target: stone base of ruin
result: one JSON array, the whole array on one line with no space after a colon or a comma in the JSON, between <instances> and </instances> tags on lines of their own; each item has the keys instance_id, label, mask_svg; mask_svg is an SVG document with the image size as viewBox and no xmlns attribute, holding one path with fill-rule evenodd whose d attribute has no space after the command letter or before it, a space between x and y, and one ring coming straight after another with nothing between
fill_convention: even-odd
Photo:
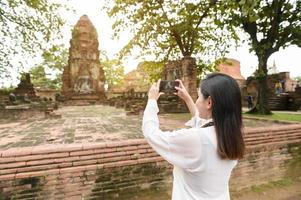
<instances>
[{"instance_id":1,"label":"stone base of ruin","mask_svg":"<svg viewBox=\"0 0 301 200\"><path fill-rule=\"evenodd\" d=\"M66 105L85 105L98 104L102 104L107 101L105 100L107 99L104 95L88 94L83 94L79 95L69 95L71 96L67 95L65 96L65 100L63 104Z\"/></svg>"}]
</instances>

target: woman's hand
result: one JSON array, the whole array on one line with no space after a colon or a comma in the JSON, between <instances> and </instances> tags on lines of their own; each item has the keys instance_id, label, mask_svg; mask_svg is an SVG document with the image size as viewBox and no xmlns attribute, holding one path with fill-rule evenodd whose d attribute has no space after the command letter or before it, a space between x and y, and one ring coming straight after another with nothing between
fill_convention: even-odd
<instances>
[{"instance_id":1,"label":"woman's hand","mask_svg":"<svg viewBox=\"0 0 301 200\"><path fill-rule=\"evenodd\" d=\"M152 99L157 100L159 99L160 95L164 94L163 92L159 92L159 88L161 80L160 78L157 82L152 85L148 93L148 99Z\"/></svg>"},{"instance_id":2,"label":"woman's hand","mask_svg":"<svg viewBox=\"0 0 301 200\"><path fill-rule=\"evenodd\" d=\"M195 103L194 104L193 100L183 84L182 81L177 79L176 81L180 82L179 83L179 87L175 87L178 92L174 94L176 95L180 97L180 98L184 100L192 116L195 116L197 109Z\"/></svg>"},{"instance_id":3,"label":"woman's hand","mask_svg":"<svg viewBox=\"0 0 301 200\"><path fill-rule=\"evenodd\" d=\"M188 92L183 84L181 80L178 79L175 81L179 82L179 87L175 87L175 88L178 92L174 94L178 96L185 101L187 101L191 99L191 98Z\"/></svg>"}]
</instances>

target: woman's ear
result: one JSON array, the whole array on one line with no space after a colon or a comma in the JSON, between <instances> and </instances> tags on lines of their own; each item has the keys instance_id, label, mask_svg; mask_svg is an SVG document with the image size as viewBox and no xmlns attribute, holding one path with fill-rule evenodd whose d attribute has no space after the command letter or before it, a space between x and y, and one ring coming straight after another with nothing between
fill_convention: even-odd
<instances>
[{"instance_id":1,"label":"woman's ear","mask_svg":"<svg viewBox=\"0 0 301 200\"><path fill-rule=\"evenodd\" d=\"M205 100L207 100L207 105L206 106L209 111L212 107L212 101L211 96L207 96L209 97Z\"/></svg>"}]
</instances>

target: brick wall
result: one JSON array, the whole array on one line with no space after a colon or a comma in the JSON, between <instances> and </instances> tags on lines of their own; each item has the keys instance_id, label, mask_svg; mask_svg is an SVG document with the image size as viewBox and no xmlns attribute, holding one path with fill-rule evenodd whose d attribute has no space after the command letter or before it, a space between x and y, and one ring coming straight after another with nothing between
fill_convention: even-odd
<instances>
[{"instance_id":1,"label":"brick wall","mask_svg":"<svg viewBox=\"0 0 301 200\"><path fill-rule=\"evenodd\" d=\"M46 145L42 146L11 149L0 152L0 199L111 199L116 198L131 199L126 197L135 192L154 188L171 187L171 166L153 151L144 139L122 141L121 142L59 145ZM239 162L232 175L231 182L231 189L236 190L253 185L279 179L285 176L295 176L301 172L301 124L297 124L266 128L246 129L245 134L245 139L247 146L247 153L244 159Z\"/></svg>"}]
</instances>

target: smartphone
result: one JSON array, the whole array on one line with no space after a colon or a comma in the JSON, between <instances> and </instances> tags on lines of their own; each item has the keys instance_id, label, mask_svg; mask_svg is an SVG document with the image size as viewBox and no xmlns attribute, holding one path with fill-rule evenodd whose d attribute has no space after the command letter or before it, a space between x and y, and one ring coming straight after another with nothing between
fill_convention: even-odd
<instances>
[{"instance_id":1,"label":"smartphone","mask_svg":"<svg viewBox=\"0 0 301 200\"><path fill-rule=\"evenodd\" d=\"M161 81L160 84L159 88L159 92L162 92L170 94L177 93L177 89L176 91L175 87L179 87L179 82L177 81Z\"/></svg>"}]
</instances>

